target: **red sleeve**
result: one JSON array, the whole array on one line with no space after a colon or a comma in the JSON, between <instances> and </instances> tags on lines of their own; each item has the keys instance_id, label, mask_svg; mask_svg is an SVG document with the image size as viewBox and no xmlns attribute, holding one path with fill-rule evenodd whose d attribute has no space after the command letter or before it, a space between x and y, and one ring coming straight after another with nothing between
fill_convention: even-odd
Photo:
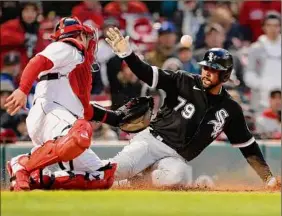
<instances>
[{"instance_id":1,"label":"red sleeve","mask_svg":"<svg viewBox=\"0 0 282 216\"><path fill-rule=\"evenodd\" d=\"M90 103L87 108L84 109L84 118L89 121L89 120L93 119L94 114L94 110L92 105Z\"/></svg>"},{"instance_id":2,"label":"red sleeve","mask_svg":"<svg viewBox=\"0 0 282 216\"><path fill-rule=\"evenodd\" d=\"M19 89L25 93L27 95L32 87L33 82L37 79L38 75L43 71L45 71L51 69L53 66L53 62L47 58L43 56L39 55L37 55L29 61L22 74L19 86Z\"/></svg>"}]
</instances>

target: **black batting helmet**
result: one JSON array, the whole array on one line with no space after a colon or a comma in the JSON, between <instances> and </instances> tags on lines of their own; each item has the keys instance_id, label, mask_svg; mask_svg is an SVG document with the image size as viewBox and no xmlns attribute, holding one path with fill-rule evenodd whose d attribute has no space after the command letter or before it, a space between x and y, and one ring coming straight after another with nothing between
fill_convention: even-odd
<instances>
[{"instance_id":1,"label":"black batting helmet","mask_svg":"<svg viewBox=\"0 0 282 216\"><path fill-rule=\"evenodd\" d=\"M233 60L232 56L227 50L220 48L214 48L210 49L206 52L202 61L198 63L200 64L198 65L206 66L214 69L220 71L220 75L219 78L221 82L225 82L229 80L233 67Z\"/></svg>"}]
</instances>

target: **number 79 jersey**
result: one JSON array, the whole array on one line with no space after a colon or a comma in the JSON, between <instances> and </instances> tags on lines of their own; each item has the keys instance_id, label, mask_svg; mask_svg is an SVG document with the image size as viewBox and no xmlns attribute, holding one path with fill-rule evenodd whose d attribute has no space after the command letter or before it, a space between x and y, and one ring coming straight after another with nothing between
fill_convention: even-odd
<instances>
[{"instance_id":1,"label":"number 79 jersey","mask_svg":"<svg viewBox=\"0 0 282 216\"><path fill-rule=\"evenodd\" d=\"M166 97L163 104L156 117L152 122L151 126L160 136L163 142L174 149L188 161L198 156L209 144L213 142L220 133L224 132L227 136L229 140L234 147L244 147L250 145L255 141L246 124L241 107L232 99L225 89L222 89L219 95L211 95L206 92L202 85L200 76L191 74L184 71L177 71L177 72L162 70L153 66L153 86L157 88L162 89L166 92Z\"/></svg>"}]
</instances>

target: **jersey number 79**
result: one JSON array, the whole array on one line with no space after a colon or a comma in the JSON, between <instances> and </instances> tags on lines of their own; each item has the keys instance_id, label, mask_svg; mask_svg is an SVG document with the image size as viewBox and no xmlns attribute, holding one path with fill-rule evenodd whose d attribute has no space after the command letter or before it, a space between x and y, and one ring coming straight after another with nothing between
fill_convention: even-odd
<instances>
[{"instance_id":1,"label":"jersey number 79","mask_svg":"<svg viewBox=\"0 0 282 216\"><path fill-rule=\"evenodd\" d=\"M195 106L191 103L185 103L188 101L180 96L177 97L179 98L177 98L179 102L179 104L173 108L175 109L173 110L177 111L181 109L182 109L181 113L183 117L183 118L187 119L191 119L193 115L195 112Z\"/></svg>"}]
</instances>

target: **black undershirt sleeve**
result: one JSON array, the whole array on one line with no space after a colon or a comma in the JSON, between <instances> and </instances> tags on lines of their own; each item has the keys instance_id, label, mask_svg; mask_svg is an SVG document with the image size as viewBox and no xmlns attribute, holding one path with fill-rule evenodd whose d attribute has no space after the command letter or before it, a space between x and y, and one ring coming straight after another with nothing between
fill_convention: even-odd
<instances>
[{"instance_id":1,"label":"black undershirt sleeve","mask_svg":"<svg viewBox=\"0 0 282 216\"><path fill-rule=\"evenodd\" d=\"M153 71L152 67L143 61L133 52L130 55L124 58L125 61L131 70L138 78L146 83L151 86L152 86L153 82Z\"/></svg>"},{"instance_id":2,"label":"black undershirt sleeve","mask_svg":"<svg viewBox=\"0 0 282 216\"><path fill-rule=\"evenodd\" d=\"M97 104L92 104L93 112L94 114L91 120L92 121L98 121L104 123L105 123L111 126L116 127L119 125L121 118L121 117L117 112L110 110L105 109L104 107L100 106Z\"/></svg>"},{"instance_id":3,"label":"black undershirt sleeve","mask_svg":"<svg viewBox=\"0 0 282 216\"><path fill-rule=\"evenodd\" d=\"M240 150L243 155L247 160L247 161L252 167L264 182L266 182L271 176L272 178L272 174L269 167L266 162L258 145L255 141L254 143L246 147L244 147L240 148Z\"/></svg>"},{"instance_id":4,"label":"black undershirt sleeve","mask_svg":"<svg viewBox=\"0 0 282 216\"><path fill-rule=\"evenodd\" d=\"M182 75L183 74L178 71L163 70L155 66L152 66L146 63L139 58L135 53L131 53L130 55L124 58L125 61L133 73L141 80L146 83L151 87L154 88L161 89L167 92L173 90L171 89L179 88L180 83L182 79Z\"/></svg>"}]
</instances>

